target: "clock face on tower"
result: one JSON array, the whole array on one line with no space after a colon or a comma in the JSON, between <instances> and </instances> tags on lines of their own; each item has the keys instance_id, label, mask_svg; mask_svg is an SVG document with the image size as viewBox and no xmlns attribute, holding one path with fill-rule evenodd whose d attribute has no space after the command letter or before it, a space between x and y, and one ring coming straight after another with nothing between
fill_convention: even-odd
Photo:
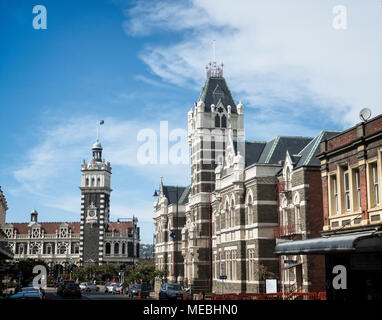
<instances>
[{"instance_id":1,"label":"clock face on tower","mask_svg":"<svg viewBox=\"0 0 382 320\"><path fill-rule=\"evenodd\" d=\"M95 218L95 214L96 214L94 210L90 210L89 213L89 217L93 218L94 216Z\"/></svg>"}]
</instances>

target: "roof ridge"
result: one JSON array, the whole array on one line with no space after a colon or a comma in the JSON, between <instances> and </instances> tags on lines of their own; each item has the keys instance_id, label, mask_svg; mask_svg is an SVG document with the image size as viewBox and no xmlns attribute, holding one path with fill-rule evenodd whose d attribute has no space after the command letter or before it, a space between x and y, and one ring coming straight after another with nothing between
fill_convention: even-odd
<instances>
[{"instance_id":1,"label":"roof ridge","mask_svg":"<svg viewBox=\"0 0 382 320\"><path fill-rule=\"evenodd\" d=\"M325 132L323 129L320 134L316 137L317 140L315 141L313 146L310 151L307 158L303 164L304 166L308 164L310 161L314 153L322 139L323 136Z\"/></svg>"},{"instance_id":2,"label":"roof ridge","mask_svg":"<svg viewBox=\"0 0 382 320\"><path fill-rule=\"evenodd\" d=\"M277 136L280 138L293 138L308 139L314 139L313 137L301 136Z\"/></svg>"},{"instance_id":3,"label":"roof ridge","mask_svg":"<svg viewBox=\"0 0 382 320\"><path fill-rule=\"evenodd\" d=\"M245 140L245 142L252 143L267 143L267 141L253 140ZM236 139L235 141L237 141Z\"/></svg>"},{"instance_id":4,"label":"roof ridge","mask_svg":"<svg viewBox=\"0 0 382 320\"><path fill-rule=\"evenodd\" d=\"M269 163L271 157L280 139L280 136L278 136L274 139L275 141L274 140L273 144L270 151L269 152L265 161L265 163Z\"/></svg>"}]
</instances>

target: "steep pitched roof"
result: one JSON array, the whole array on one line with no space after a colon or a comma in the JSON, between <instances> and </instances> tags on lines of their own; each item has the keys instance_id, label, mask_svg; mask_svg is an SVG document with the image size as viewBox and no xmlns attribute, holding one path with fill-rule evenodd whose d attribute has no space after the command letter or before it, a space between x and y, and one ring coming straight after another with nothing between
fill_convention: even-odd
<instances>
[{"instance_id":1,"label":"steep pitched roof","mask_svg":"<svg viewBox=\"0 0 382 320\"><path fill-rule=\"evenodd\" d=\"M226 109L229 104L231 107L231 113L237 113L236 104L230 91L224 78L222 77L209 77L206 81L204 86L201 92L199 99L203 101L205 105L205 111L210 113L211 109L211 104L217 105L220 100Z\"/></svg>"},{"instance_id":2,"label":"steep pitched roof","mask_svg":"<svg viewBox=\"0 0 382 320\"><path fill-rule=\"evenodd\" d=\"M305 166L313 166L318 167L320 166L320 162L316 155L320 153L320 143L321 141L329 138L339 133L337 132L339 131L333 131L323 130L304 148L296 155L299 159L297 163L296 164L295 168L299 168Z\"/></svg>"},{"instance_id":3,"label":"steep pitched roof","mask_svg":"<svg viewBox=\"0 0 382 320\"><path fill-rule=\"evenodd\" d=\"M265 147L257 163L273 164L277 164L280 160L284 160L287 149L290 154L297 154L313 139L309 137L299 137L283 136L279 136L274 139L268 142Z\"/></svg>"},{"instance_id":4,"label":"steep pitched roof","mask_svg":"<svg viewBox=\"0 0 382 320\"><path fill-rule=\"evenodd\" d=\"M166 197L168 200L168 205L175 204L177 203L177 187L175 186L169 186L163 185L163 192ZM180 186L178 186L178 197L179 199L178 204L182 205L183 204L187 203L188 199L188 196L190 192L190 186L186 187Z\"/></svg>"},{"instance_id":5,"label":"steep pitched roof","mask_svg":"<svg viewBox=\"0 0 382 320\"><path fill-rule=\"evenodd\" d=\"M265 146L266 146L266 142L262 141L245 141L245 167L257 162L259 159ZM234 149L236 155L237 153L237 141L233 141Z\"/></svg>"}]
</instances>

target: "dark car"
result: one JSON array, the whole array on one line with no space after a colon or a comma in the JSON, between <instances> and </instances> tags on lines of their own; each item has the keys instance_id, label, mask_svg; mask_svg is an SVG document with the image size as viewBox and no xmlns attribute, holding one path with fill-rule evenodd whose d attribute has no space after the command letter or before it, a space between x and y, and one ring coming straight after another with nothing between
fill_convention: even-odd
<instances>
[{"instance_id":1,"label":"dark car","mask_svg":"<svg viewBox=\"0 0 382 320\"><path fill-rule=\"evenodd\" d=\"M79 286L79 285L73 282L69 281L70 282L66 282L60 283L60 284L57 290L57 294L63 297L75 297L79 298L82 296L80 287Z\"/></svg>"},{"instance_id":2,"label":"dark car","mask_svg":"<svg viewBox=\"0 0 382 320\"><path fill-rule=\"evenodd\" d=\"M144 283L140 284L132 284L128 291L128 296L132 298L140 296L143 299L148 298L150 292L148 284Z\"/></svg>"},{"instance_id":3,"label":"dark car","mask_svg":"<svg viewBox=\"0 0 382 320\"><path fill-rule=\"evenodd\" d=\"M173 284L168 283L163 283L159 292L159 300L168 300L172 299L179 300L183 300L184 292L182 287L178 284L173 283Z\"/></svg>"}]
</instances>

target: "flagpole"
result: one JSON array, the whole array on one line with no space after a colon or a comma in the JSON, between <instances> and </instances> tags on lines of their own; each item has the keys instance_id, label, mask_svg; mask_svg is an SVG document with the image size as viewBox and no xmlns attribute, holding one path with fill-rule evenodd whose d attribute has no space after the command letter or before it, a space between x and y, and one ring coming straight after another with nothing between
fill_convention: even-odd
<instances>
[{"instance_id":1,"label":"flagpole","mask_svg":"<svg viewBox=\"0 0 382 320\"><path fill-rule=\"evenodd\" d=\"M99 140L99 128L100 126L99 121L97 121L97 140Z\"/></svg>"}]
</instances>

